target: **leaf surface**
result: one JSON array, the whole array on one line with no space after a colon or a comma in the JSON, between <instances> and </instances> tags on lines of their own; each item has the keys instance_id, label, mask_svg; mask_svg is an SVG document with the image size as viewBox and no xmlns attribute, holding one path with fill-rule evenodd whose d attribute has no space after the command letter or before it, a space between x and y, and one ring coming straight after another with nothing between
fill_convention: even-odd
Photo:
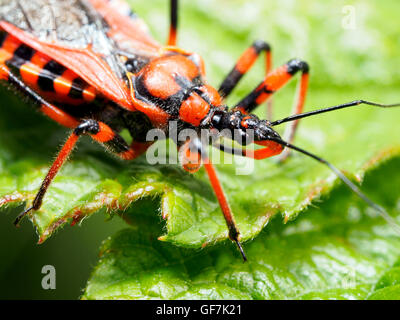
<instances>
[{"instance_id":1,"label":"leaf surface","mask_svg":"<svg viewBox=\"0 0 400 320\"><path fill-rule=\"evenodd\" d=\"M284 227L278 219L274 219L269 227L254 240L244 245L250 260L246 263L241 262L239 254L232 246L218 245L200 251L178 248L170 244L156 241L153 235L158 231L148 226L154 223L139 224L137 228L123 230L105 241L100 250L100 259L89 280L82 298L87 299L399 299L399 271L400 237L378 216L342 186L334 190L329 198L316 208L309 208L293 222ZM375 197L393 211L397 211L400 198L392 183L400 183L400 158L387 163L367 176L365 188L374 191Z\"/></svg>"}]
</instances>

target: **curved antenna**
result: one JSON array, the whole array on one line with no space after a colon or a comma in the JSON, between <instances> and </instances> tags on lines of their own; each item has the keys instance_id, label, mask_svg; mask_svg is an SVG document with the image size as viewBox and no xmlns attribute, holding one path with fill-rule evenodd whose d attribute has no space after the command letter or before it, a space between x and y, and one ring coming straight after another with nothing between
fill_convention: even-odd
<instances>
[{"instance_id":1,"label":"curved antenna","mask_svg":"<svg viewBox=\"0 0 400 320\"><path fill-rule=\"evenodd\" d=\"M297 114L284 118L280 120L274 121L270 123L270 126L274 126L279 125L283 123L300 119L315 115L340 109L357 106L362 104L367 105L383 108L399 107L400 105L400 104L387 104L389 105L375 103L373 102L362 100L355 100L355 101L330 107L316 110L299 114Z\"/></svg>"},{"instance_id":2,"label":"curved antenna","mask_svg":"<svg viewBox=\"0 0 400 320\"><path fill-rule=\"evenodd\" d=\"M337 168L328 161L309 152L305 150L295 146L281 139L277 138L272 138L267 140L274 141L284 146L304 154L314 159L330 168L347 186L363 200L380 214L386 221L394 230L394 231L400 235L400 227L397 223L387 212L384 208L377 204L369 198L351 181Z\"/></svg>"}]
</instances>

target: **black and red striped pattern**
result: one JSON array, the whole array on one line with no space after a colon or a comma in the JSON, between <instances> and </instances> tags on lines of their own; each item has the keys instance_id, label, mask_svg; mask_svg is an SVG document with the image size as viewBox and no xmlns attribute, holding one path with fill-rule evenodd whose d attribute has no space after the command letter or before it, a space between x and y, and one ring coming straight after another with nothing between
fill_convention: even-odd
<instances>
[{"instance_id":1,"label":"black and red striped pattern","mask_svg":"<svg viewBox=\"0 0 400 320\"><path fill-rule=\"evenodd\" d=\"M29 86L34 89L50 98L52 102L60 102L64 104L70 104L77 105L94 101L97 95L96 90L88 84L72 71L54 60L28 46L12 36L1 30L0 35L0 62L5 64Z\"/></svg>"}]
</instances>

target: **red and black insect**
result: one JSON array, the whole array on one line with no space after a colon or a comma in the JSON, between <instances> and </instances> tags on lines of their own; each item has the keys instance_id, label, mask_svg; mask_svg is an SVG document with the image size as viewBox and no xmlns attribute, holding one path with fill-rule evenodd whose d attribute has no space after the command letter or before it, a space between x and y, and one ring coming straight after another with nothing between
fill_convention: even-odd
<instances>
[{"instance_id":1,"label":"red and black insect","mask_svg":"<svg viewBox=\"0 0 400 320\"><path fill-rule=\"evenodd\" d=\"M254 151L245 148L237 150L215 143L211 145L223 151L259 160L281 154L285 148L296 150L328 166L343 182L384 216L393 226L397 227L385 210L368 198L334 166L325 160L291 144L293 139L299 119L322 113L363 104L380 107L391 107L396 105L383 105L361 100L314 111L302 113L307 91L309 67L305 61L292 60L272 71L271 51L269 45L263 41L256 41L245 51L217 90L208 84L205 77L204 63L199 55L176 47L178 11L178 0L171 0L170 32L167 46L159 45L148 33L145 25L123 0L0 0L0 78L28 97L41 112L72 131L46 176L31 206L17 217L15 225L27 214L40 208L47 189L74 147L80 136L88 135L124 160L131 160L144 153L151 144L146 139L146 133L153 128L158 128L168 133L168 124L172 121L177 121L179 130L192 129L199 133L202 128L217 131L239 132L238 142L243 146L248 145L249 129L255 134L250 142L263 147ZM240 234L216 172L199 137L194 137L183 142L175 141L179 149L184 169L195 173L203 163L229 229L229 238L237 244L244 259L246 258L240 242ZM278 91L297 73L301 73L300 88L294 115L277 121L261 120L251 112ZM266 56L266 77L256 88L232 108L225 106L224 101L263 51ZM284 140L273 127L290 121ZM133 139L129 145L118 133L123 129L128 129Z\"/></svg>"}]
</instances>

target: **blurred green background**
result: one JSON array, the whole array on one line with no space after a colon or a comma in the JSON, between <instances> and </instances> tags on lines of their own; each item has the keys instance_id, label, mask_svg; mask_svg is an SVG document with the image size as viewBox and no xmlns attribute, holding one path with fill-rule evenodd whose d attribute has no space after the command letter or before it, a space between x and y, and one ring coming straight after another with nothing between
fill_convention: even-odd
<instances>
[{"instance_id":1,"label":"blurred green background","mask_svg":"<svg viewBox=\"0 0 400 320\"><path fill-rule=\"evenodd\" d=\"M310 95L321 97L321 106L338 103L335 92L348 93L349 99L365 97L360 95L371 92L383 102L392 102L384 93L391 92L391 100L400 83L400 23L398 17L400 2L395 0L342 1L334 0L325 1L305 0L300 1L288 0L273 1L259 0L181 0L179 43L183 48L201 53L205 60L210 83L216 86L230 69L241 52L256 39L264 39L273 45L274 65L279 65L294 57L298 57L308 61L311 66L311 78ZM7 299L77 299L97 259L97 252L102 240L126 226L118 217L104 223L105 215L97 214L84 221L81 227L66 227L43 244L36 245L37 238L31 224L25 221L20 229L15 229L11 223L19 210L3 209L0 213L0 299ZM148 24L155 38L161 42L167 37L168 23L168 0L129 0L133 8ZM244 94L262 78L263 65L261 60L243 81L229 102ZM57 273L57 289L46 291L41 288L42 267L49 264L55 266ZM18 101L3 89L0 108L9 108ZM290 89L277 96L276 101L292 99ZM16 108L27 108L27 113L32 112L27 106L16 106ZM286 109L278 113L287 113Z\"/></svg>"}]
</instances>

